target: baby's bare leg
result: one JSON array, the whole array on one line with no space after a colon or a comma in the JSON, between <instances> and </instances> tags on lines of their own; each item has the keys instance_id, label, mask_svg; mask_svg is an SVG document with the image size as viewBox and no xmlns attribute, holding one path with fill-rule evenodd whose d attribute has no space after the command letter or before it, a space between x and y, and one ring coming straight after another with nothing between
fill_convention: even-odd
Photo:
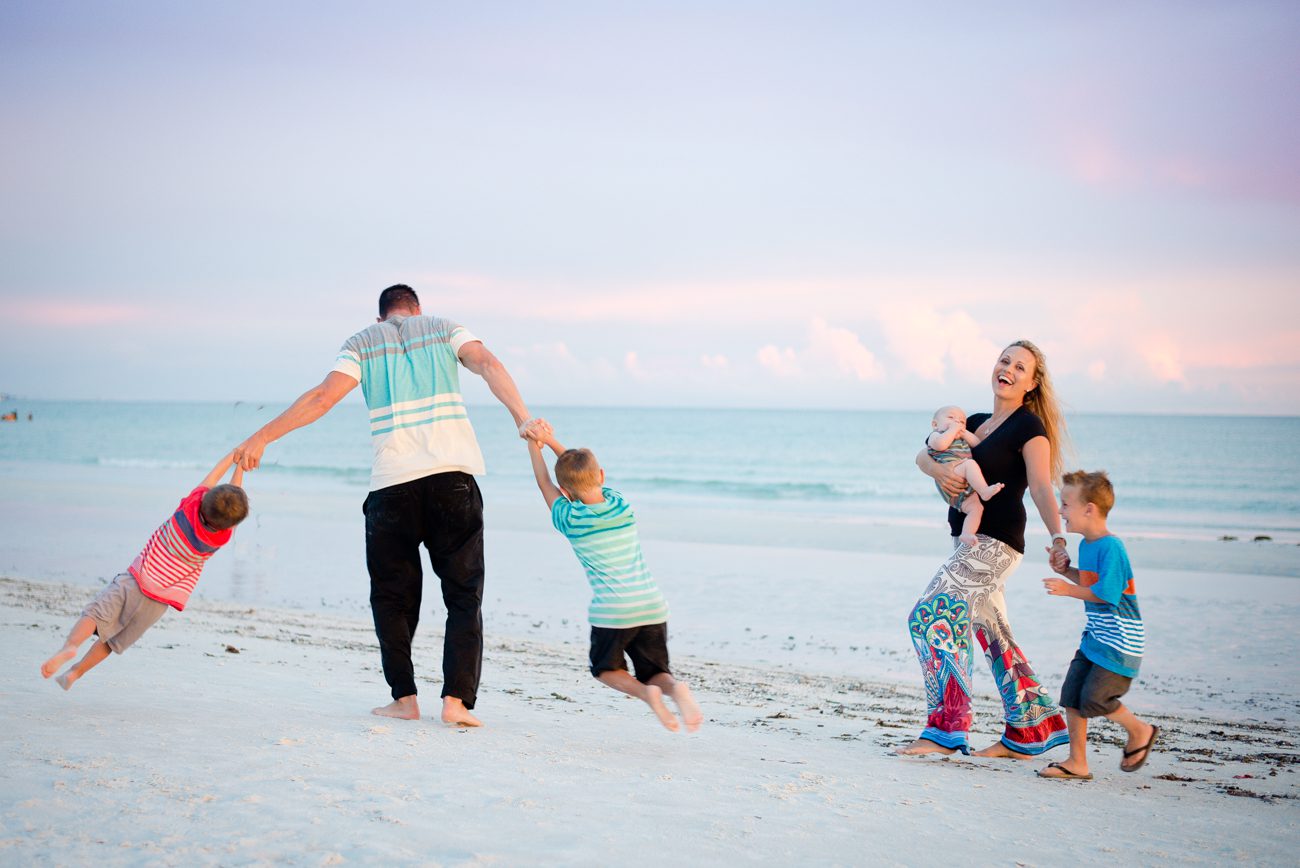
<instances>
[{"instance_id":1,"label":"baby's bare leg","mask_svg":"<svg viewBox=\"0 0 1300 868\"><path fill-rule=\"evenodd\" d=\"M83 658L66 672L56 678L56 682L65 690L69 690L72 685L89 671L109 656L111 650L107 642L101 639L92 646Z\"/></svg>"},{"instance_id":2,"label":"baby's bare leg","mask_svg":"<svg viewBox=\"0 0 1300 868\"><path fill-rule=\"evenodd\" d=\"M95 632L96 626L94 620L88 617L82 616L74 625L67 638L63 647L54 655L42 664L41 669L42 677L49 679L65 662L72 659L81 645Z\"/></svg>"},{"instance_id":3,"label":"baby's bare leg","mask_svg":"<svg viewBox=\"0 0 1300 868\"><path fill-rule=\"evenodd\" d=\"M977 462L972 459L966 459L958 465L960 471L968 483L972 487L982 500L988 500L997 494L1004 488L1004 484L998 483L990 485L986 480Z\"/></svg>"},{"instance_id":4,"label":"baby's bare leg","mask_svg":"<svg viewBox=\"0 0 1300 868\"><path fill-rule=\"evenodd\" d=\"M655 684L643 684L625 670L610 670L599 673L598 680L614 689L642 700L649 705L665 728L675 732L680 728L678 720L663 702L663 690Z\"/></svg>"},{"instance_id":5,"label":"baby's bare leg","mask_svg":"<svg viewBox=\"0 0 1300 868\"><path fill-rule=\"evenodd\" d=\"M703 720L702 713L687 684L674 678L669 673L659 673L649 679L650 684L658 687L665 693L671 696L679 711L688 731L693 732L698 730Z\"/></svg>"},{"instance_id":6,"label":"baby's bare leg","mask_svg":"<svg viewBox=\"0 0 1300 868\"><path fill-rule=\"evenodd\" d=\"M962 531L959 537L962 543L972 548L976 546L977 542L976 536L982 519L983 505L979 497L973 494L968 494L962 502L961 511L965 516Z\"/></svg>"}]
</instances>

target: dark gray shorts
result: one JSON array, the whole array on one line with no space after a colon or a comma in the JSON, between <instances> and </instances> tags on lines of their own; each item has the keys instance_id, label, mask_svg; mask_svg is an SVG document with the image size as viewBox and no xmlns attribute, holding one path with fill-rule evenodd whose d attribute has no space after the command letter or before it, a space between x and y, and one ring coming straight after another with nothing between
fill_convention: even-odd
<instances>
[{"instance_id":1,"label":"dark gray shorts","mask_svg":"<svg viewBox=\"0 0 1300 868\"><path fill-rule=\"evenodd\" d=\"M1120 708L1120 698L1128 692L1133 679L1119 674L1093 663L1079 650L1073 658L1061 689L1060 706L1075 709L1085 718L1104 716Z\"/></svg>"},{"instance_id":2,"label":"dark gray shorts","mask_svg":"<svg viewBox=\"0 0 1300 868\"><path fill-rule=\"evenodd\" d=\"M112 651L120 654L137 641L143 633L165 614L169 606L144 595L133 576L128 573L121 573L83 610L82 615L95 621L98 636L107 643Z\"/></svg>"}]
</instances>

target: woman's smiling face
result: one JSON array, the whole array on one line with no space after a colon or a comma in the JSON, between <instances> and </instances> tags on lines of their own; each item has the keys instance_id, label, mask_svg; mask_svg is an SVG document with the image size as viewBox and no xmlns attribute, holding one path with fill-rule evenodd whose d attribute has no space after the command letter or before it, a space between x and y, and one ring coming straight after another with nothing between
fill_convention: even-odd
<instances>
[{"instance_id":1,"label":"woman's smiling face","mask_svg":"<svg viewBox=\"0 0 1300 868\"><path fill-rule=\"evenodd\" d=\"M992 385L995 397L1023 401L1025 395L1036 386L1036 361L1034 355L1024 347L1012 346L1004 350L994 368L992 376Z\"/></svg>"}]
</instances>

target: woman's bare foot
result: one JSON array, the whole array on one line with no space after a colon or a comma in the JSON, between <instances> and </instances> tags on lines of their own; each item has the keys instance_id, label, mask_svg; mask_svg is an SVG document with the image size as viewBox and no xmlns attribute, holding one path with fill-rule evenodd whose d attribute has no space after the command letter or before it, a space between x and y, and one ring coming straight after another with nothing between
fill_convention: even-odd
<instances>
[{"instance_id":1,"label":"woman's bare foot","mask_svg":"<svg viewBox=\"0 0 1300 868\"><path fill-rule=\"evenodd\" d=\"M659 687L648 683L645 687L644 701L649 705L665 728L676 733L680 728L680 724L676 717L663 701L663 692Z\"/></svg>"},{"instance_id":2,"label":"woman's bare foot","mask_svg":"<svg viewBox=\"0 0 1300 868\"><path fill-rule=\"evenodd\" d=\"M465 707L463 701L456 697L446 696L443 700L443 706L441 718L444 723L453 726L479 727L483 724Z\"/></svg>"},{"instance_id":3,"label":"woman's bare foot","mask_svg":"<svg viewBox=\"0 0 1300 868\"><path fill-rule=\"evenodd\" d=\"M1002 742L998 742L983 749L974 752L973 756L981 757L1004 758L1019 760L1032 760L1036 758L1032 755L1010 750Z\"/></svg>"},{"instance_id":4,"label":"woman's bare foot","mask_svg":"<svg viewBox=\"0 0 1300 868\"><path fill-rule=\"evenodd\" d=\"M395 700L387 705L371 709L373 715L406 720L417 720L421 718L416 695L409 695Z\"/></svg>"},{"instance_id":5,"label":"woman's bare foot","mask_svg":"<svg viewBox=\"0 0 1300 868\"><path fill-rule=\"evenodd\" d=\"M904 756L915 756L933 754L951 755L956 752L956 748L947 748L927 739L920 738L906 746L897 748L894 753Z\"/></svg>"},{"instance_id":6,"label":"woman's bare foot","mask_svg":"<svg viewBox=\"0 0 1300 868\"><path fill-rule=\"evenodd\" d=\"M48 679L65 663L70 660L75 656L77 649L75 646L69 646L65 645L61 650L46 661L41 667L41 671L42 677Z\"/></svg>"},{"instance_id":7,"label":"woman's bare foot","mask_svg":"<svg viewBox=\"0 0 1300 868\"><path fill-rule=\"evenodd\" d=\"M682 720L689 732L698 732L703 719L702 713L689 688L684 682L677 681L670 694L679 711Z\"/></svg>"}]
</instances>

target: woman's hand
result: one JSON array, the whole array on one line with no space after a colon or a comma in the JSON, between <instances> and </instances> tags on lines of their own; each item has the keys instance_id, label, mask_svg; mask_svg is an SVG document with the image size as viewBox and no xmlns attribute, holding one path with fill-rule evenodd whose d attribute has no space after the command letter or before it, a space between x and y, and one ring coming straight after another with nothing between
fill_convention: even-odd
<instances>
[{"instance_id":1,"label":"woman's hand","mask_svg":"<svg viewBox=\"0 0 1300 868\"><path fill-rule=\"evenodd\" d=\"M958 495L965 491L968 484L964 477L956 468L960 462L948 463L937 462L930 458L927 450L923 449L917 456L916 462L920 470L937 482L940 487L950 498Z\"/></svg>"}]
</instances>

